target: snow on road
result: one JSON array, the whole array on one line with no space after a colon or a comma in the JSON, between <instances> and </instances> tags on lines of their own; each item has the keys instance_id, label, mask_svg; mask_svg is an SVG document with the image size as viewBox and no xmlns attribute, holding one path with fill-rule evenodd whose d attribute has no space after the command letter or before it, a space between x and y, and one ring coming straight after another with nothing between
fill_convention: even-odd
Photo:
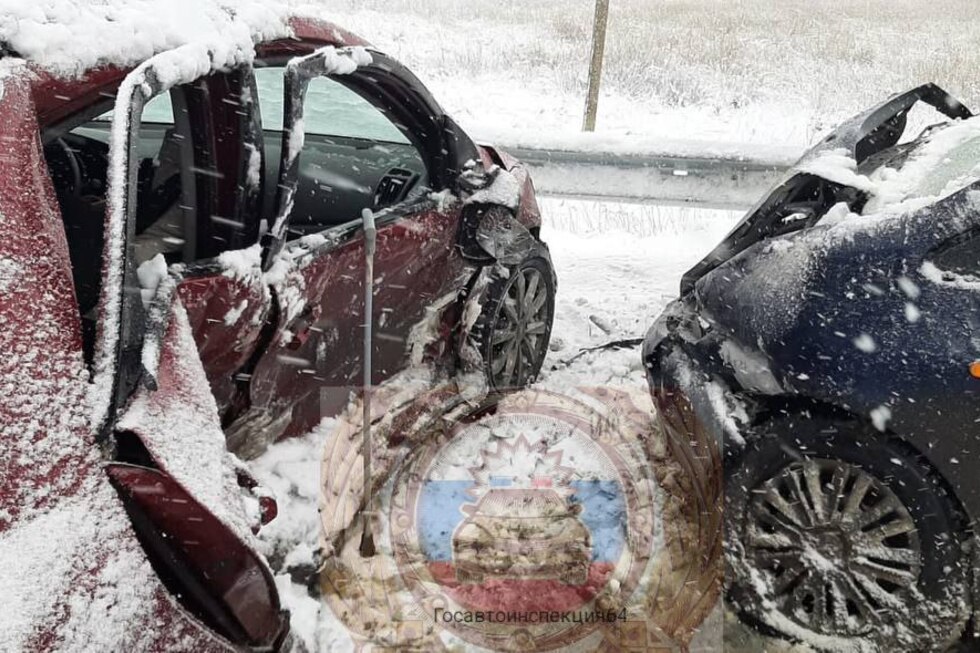
<instances>
[{"instance_id":1,"label":"snow on road","mask_svg":"<svg viewBox=\"0 0 980 653\"><path fill-rule=\"evenodd\" d=\"M549 244L559 280L552 348L538 385L555 392L586 385L643 387L645 382L637 348L589 352L568 363L580 350L616 340L641 336L670 299L676 296L680 275L700 259L735 223L740 215L729 211L607 203L593 201L539 198L545 222L542 234ZM263 551L272 561L284 606L292 612L293 630L311 652L353 651L354 643L339 620L306 591L315 570L319 528L317 513L319 468L323 448L334 427L334 419L327 419L310 435L277 444L252 464L256 477L277 495L281 515L261 532Z\"/></svg>"},{"instance_id":2,"label":"snow on road","mask_svg":"<svg viewBox=\"0 0 980 653\"><path fill-rule=\"evenodd\" d=\"M614 340L642 337L668 302L677 296L680 276L710 250L734 225L741 214L729 211L547 198L540 201L545 223L541 235L548 242L558 278L558 288L552 346L539 383L554 390L586 383L600 385L646 384L637 349L609 350L586 353L567 366L563 363L583 349L598 346Z\"/></svg>"}]
</instances>

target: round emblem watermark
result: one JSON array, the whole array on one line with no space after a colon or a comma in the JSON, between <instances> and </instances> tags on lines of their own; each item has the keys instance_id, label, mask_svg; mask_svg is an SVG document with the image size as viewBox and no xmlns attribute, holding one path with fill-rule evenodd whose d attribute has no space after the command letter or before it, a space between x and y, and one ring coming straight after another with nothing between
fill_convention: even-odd
<instances>
[{"instance_id":1,"label":"round emblem watermark","mask_svg":"<svg viewBox=\"0 0 980 653\"><path fill-rule=\"evenodd\" d=\"M328 446L323 465L324 487L321 511L327 550L321 580L322 595L332 611L362 643L405 650L492 650L547 651L642 650L672 641L655 614L664 597L657 595L665 570L677 563L665 555L665 541L673 539L663 523L664 498L651 459L654 446L648 410L637 409L621 395L600 390L569 396L537 390L528 390L467 405L449 392L429 392L384 420L379 435L390 446L381 456L374 534L379 553L368 559L358 554L359 520L351 518L361 478L354 427L337 437L351 446Z\"/></svg>"}]
</instances>

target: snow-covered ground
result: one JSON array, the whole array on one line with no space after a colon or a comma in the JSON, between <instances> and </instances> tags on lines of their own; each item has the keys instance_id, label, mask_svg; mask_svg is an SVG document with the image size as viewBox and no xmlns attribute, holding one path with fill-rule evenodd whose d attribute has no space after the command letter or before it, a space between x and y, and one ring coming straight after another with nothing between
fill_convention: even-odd
<instances>
[{"instance_id":1,"label":"snow-covered ground","mask_svg":"<svg viewBox=\"0 0 980 653\"><path fill-rule=\"evenodd\" d=\"M646 387L637 349L595 351L567 362L582 349L615 340L642 336L662 308L676 295L680 275L704 255L734 224L740 215L734 212L541 198L541 208L546 220L542 235L549 243L559 281L552 348L537 386L558 391L578 386L623 387ZM317 516L321 455L336 422L328 418L311 435L277 444L252 465L257 478L277 495L281 515L261 532L264 550L278 571L277 582L285 604L292 612L294 628L312 652L353 651L353 642L341 622L316 599L310 597L305 585L313 573L320 525Z\"/></svg>"},{"instance_id":2,"label":"snow-covered ground","mask_svg":"<svg viewBox=\"0 0 980 653\"><path fill-rule=\"evenodd\" d=\"M980 102L980 83L976 75L980 29L974 0L821 0L784 0L617 0L611 1L603 82L596 135L581 135L594 0L497 0L488 3L459 0L329 0L320 5L329 18L356 32L410 66L461 124L478 137L506 144L648 151L660 150L673 141L697 141L707 149L726 143L802 148L844 118L896 92L932 80L973 106Z\"/></svg>"}]
</instances>

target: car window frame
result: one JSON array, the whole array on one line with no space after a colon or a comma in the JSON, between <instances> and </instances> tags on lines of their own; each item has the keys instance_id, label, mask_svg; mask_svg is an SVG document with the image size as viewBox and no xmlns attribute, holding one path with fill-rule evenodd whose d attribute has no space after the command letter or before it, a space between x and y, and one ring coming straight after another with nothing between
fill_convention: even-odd
<instances>
[{"instance_id":1,"label":"car window frame","mask_svg":"<svg viewBox=\"0 0 980 653\"><path fill-rule=\"evenodd\" d=\"M343 82L344 75L336 76L332 75L320 76L343 88L347 92L355 96L376 112L388 123L388 127L394 129L403 140L394 141L370 136L322 131L316 131L311 128L310 121L306 120L305 124L307 136L316 136L326 138L348 139L368 143L403 145L411 145L417 149L421 149L419 144L413 143L395 123L391 116L386 113L385 109L374 104L360 92L355 90ZM254 67L254 72L265 71L275 71L283 78L286 66L291 58L285 57L282 62L277 61L263 60L258 66ZM264 130L268 132L281 133L282 126L275 127L264 125Z\"/></svg>"},{"instance_id":2,"label":"car window frame","mask_svg":"<svg viewBox=\"0 0 980 653\"><path fill-rule=\"evenodd\" d=\"M122 248L120 298L115 335L103 326L96 340L96 375L112 375L108 403L99 421L99 439L103 442L111 442L111 430L118 412L142 381L153 384L155 371L146 369L146 362L143 358L143 345L149 339L162 340L167 322L158 315L162 307L168 305L179 281L217 274L222 270L219 260L221 253L245 250L259 243L259 235L256 231L254 243L169 268L173 283L161 282L161 292L146 307L141 294L134 249L138 183L138 147L142 113L147 103L159 94L198 85L215 73L228 72L214 69L189 82L167 86L161 83L151 64L142 69L145 82L133 85L127 104L125 140L119 149L124 158L115 165L126 167L123 177L125 188L119 195L120 205L117 210L112 206L113 180L112 141L110 137L110 168L107 189L106 244L110 252L113 219L122 219L120 239L114 244ZM208 184L199 184L196 173L183 164L181 174L190 174L190 186L182 188L182 200L192 201L195 213L203 200L210 207ZM242 133L242 148L248 142L257 148L260 156L264 157L260 117L257 109L250 113L249 128ZM111 304L109 294L113 289L103 280L99 306ZM260 160L259 185L244 191L254 194L256 201L260 198L264 177ZM256 98L250 64L239 67ZM205 113L211 112L206 90L202 94ZM109 131L114 131L119 117L114 114ZM254 219L258 226L260 204L256 204ZM214 126L209 118L203 128L210 132ZM88 113L79 125L92 117ZM104 270L113 264L107 259ZM175 129L178 117L175 103ZM113 101L117 107L120 101L118 97ZM196 148L193 134L191 148ZM244 161L245 171L249 162Z\"/></svg>"},{"instance_id":3,"label":"car window frame","mask_svg":"<svg viewBox=\"0 0 980 653\"><path fill-rule=\"evenodd\" d=\"M290 134L302 116L306 88L310 80L319 76L329 77L361 96L385 115L401 131L420 154L426 167L431 192L414 197L376 212L376 224L381 227L413 214L435 209L439 203L429 196L443 190L456 191L458 178L466 162L480 157L475 146L446 114L417 78L401 64L379 51L368 48L372 61L347 74L317 74L316 67L324 55L322 50L329 49L349 57L355 48L328 46L308 53L291 56L276 55L260 58L255 67L284 67L284 119L274 218L271 227L263 238L263 269L267 270L281 251L305 239L288 240L287 236L291 214L291 199L297 190L299 165L303 149L290 161L288 156ZM351 216L350 220L318 231L327 241L314 249L331 248L356 236L362 229L361 216ZM414 126L425 125L428 142L420 140Z\"/></svg>"}]
</instances>

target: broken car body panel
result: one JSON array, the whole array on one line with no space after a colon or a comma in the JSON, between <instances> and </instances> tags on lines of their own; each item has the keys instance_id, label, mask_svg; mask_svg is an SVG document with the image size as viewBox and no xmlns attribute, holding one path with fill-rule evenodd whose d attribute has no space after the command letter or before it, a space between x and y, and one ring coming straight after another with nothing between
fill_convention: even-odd
<instances>
[{"instance_id":1,"label":"broken car body panel","mask_svg":"<svg viewBox=\"0 0 980 653\"><path fill-rule=\"evenodd\" d=\"M947 249L980 233L980 183L974 183L927 205L900 212L868 216L851 215L838 223L820 223L830 205L845 200L858 211L866 199L863 189L818 180L831 186L830 197L814 190L811 198L819 208L799 227L771 230L789 199L781 186L754 208L723 243L685 277L682 297L669 306L651 329L643 347L653 392L663 404L690 403L699 420L721 441L737 446L756 421L783 410L845 415L908 441L945 477L973 518L980 516L980 490L960 461L980 455L976 437L980 414L980 387L967 368L980 354L976 333L980 316L980 293L954 281L943 281L941 259ZM851 119L808 154L787 178L798 182L806 165L842 144L861 165L899 140L908 108L922 98L953 118L970 117L970 112L935 86L925 85ZM887 131L872 147L866 143Z\"/></svg>"}]
</instances>

